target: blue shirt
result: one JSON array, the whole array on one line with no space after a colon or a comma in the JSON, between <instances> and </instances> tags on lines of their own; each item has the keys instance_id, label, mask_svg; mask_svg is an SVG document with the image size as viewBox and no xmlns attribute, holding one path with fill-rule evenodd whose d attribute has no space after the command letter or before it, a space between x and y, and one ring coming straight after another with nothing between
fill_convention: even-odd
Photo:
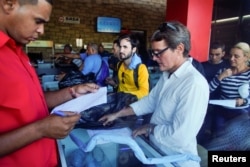
<instances>
[{"instance_id":1,"label":"blue shirt","mask_svg":"<svg viewBox=\"0 0 250 167\"><path fill-rule=\"evenodd\" d=\"M94 55L89 55L85 58L84 63L83 70L82 68L82 73L85 75L91 73L91 72L97 74L97 73L100 69L102 61L102 59L100 55L98 54L92 54Z\"/></svg>"}]
</instances>

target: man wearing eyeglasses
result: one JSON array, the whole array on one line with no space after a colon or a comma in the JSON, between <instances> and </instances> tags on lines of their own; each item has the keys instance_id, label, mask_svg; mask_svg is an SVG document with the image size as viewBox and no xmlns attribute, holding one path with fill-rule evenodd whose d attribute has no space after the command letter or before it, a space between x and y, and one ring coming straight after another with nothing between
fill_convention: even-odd
<instances>
[{"instance_id":1,"label":"man wearing eyeglasses","mask_svg":"<svg viewBox=\"0 0 250 167\"><path fill-rule=\"evenodd\" d=\"M187 28L179 22L164 22L153 34L151 40L151 55L154 61L155 61L159 64L159 68L163 73L161 77L156 85L147 96L116 113L110 114L102 117L99 121L103 121L103 125L107 125L116 119L120 117L131 115L143 115L153 113L149 124L146 124L133 131L133 136L144 135L149 136L150 140L164 152L168 155L183 154L191 154L197 156L197 145L196 136L202 125L205 116L208 103L209 93L209 88L206 80L194 67L188 59L188 55L191 47L190 44L190 34ZM180 167L198 167L200 166L199 162L193 159L185 159L187 160L177 162Z\"/></svg>"}]
</instances>

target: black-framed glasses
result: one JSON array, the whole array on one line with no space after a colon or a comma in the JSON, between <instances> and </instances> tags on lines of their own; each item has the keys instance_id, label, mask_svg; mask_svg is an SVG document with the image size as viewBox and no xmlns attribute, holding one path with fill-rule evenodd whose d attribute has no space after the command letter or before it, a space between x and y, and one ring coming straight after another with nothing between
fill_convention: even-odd
<instances>
[{"instance_id":1,"label":"black-framed glasses","mask_svg":"<svg viewBox=\"0 0 250 167\"><path fill-rule=\"evenodd\" d=\"M177 28L172 24L168 22L165 22L161 24L158 29L161 31L159 32L164 32L168 30L166 29L169 29L173 31L177 31Z\"/></svg>"},{"instance_id":2,"label":"black-framed glasses","mask_svg":"<svg viewBox=\"0 0 250 167\"><path fill-rule=\"evenodd\" d=\"M153 56L156 56L158 59L162 54L163 53L171 47L167 47L157 52L153 51L155 50L149 49L149 51L150 57L153 58Z\"/></svg>"}]
</instances>

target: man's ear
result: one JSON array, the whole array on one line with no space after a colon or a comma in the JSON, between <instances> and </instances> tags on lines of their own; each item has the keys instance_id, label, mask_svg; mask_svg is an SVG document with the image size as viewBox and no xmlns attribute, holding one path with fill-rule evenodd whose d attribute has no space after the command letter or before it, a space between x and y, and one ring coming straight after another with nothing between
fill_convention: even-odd
<instances>
[{"instance_id":1,"label":"man's ear","mask_svg":"<svg viewBox=\"0 0 250 167\"><path fill-rule=\"evenodd\" d=\"M132 50L133 53L136 53L137 49L136 47L133 47Z\"/></svg>"},{"instance_id":2,"label":"man's ear","mask_svg":"<svg viewBox=\"0 0 250 167\"><path fill-rule=\"evenodd\" d=\"M0 2L1 4L1 6L4 12L8 13L14 9L18 2L17 0L3 0Z\"/></svg>"},{"instance_id":3,"label":"man's ear","mask_svg":"<svg viewBox=\"0 0 250 167\"><path fill-rule=\"evenodd\" d=\"M225 55L225 51L222 52L222 57L226 56Z\"/></svg>"},{"instance_id":4,"label":"man's ear","mask_svg":"<svg viewBox=\"0 0 250 167\"><path fill-rule=\"evenodd\" d=\"M181 44L177 45L176 49L179 53L183 54L184 52L185 47L183 43L179 43Z\"/></svg>"}]
</instances>

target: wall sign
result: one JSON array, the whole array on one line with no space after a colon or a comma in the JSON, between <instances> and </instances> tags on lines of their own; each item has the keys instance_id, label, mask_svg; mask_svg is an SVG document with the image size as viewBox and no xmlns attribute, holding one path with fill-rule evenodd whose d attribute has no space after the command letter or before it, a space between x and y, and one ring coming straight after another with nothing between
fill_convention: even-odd
<instances>
[{"instance_id":1,"label":"wall sign","mask_svg":"<svg viewBox=\"0 0 250 167\"><path fill-rule=\"evenodd\" d=\"M121 20L119 18L109 17L97 17L97 32L101 32L116 33L120 33L121 27Z\"/></svg>"},{"instance_id":2,"label":"wall sign","mask_svg":"<svg viewBox=\"0 0 250 167\"><path fill-rule=\"evenodd\" d=\"M63 17L59 17L58 21L62 23L78 24L80 24L80 17L65 16L61 16Z\"/></svg>"}]
</instances>

